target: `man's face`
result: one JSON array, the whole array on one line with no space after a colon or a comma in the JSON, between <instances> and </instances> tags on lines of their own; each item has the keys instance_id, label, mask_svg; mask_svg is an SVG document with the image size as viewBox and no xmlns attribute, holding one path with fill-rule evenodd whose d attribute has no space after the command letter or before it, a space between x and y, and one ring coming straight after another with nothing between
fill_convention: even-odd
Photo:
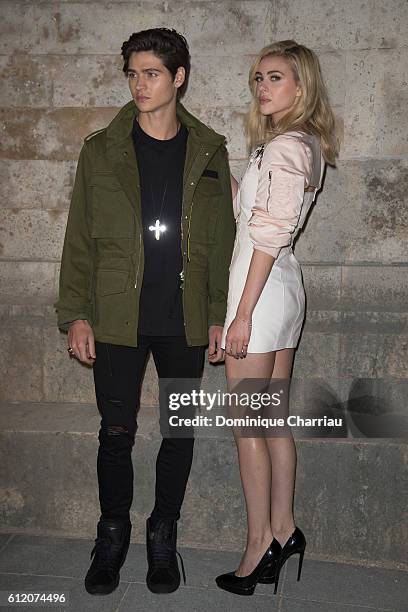
<instances>
[{"instance_id":1,"label":"man's face","mask_svg":"<svg viewBox=\"0 0 408 612\"><path fill-rule=\"evenodd\" d=\"M130 57L127 75L131 93L136 105L140 112L152 112L171 104L177 99L177 89L184 81L184 68L179 68L175 79L159 57L157 57L152 51L133 52Z\"/></svg>"}]
</instances>

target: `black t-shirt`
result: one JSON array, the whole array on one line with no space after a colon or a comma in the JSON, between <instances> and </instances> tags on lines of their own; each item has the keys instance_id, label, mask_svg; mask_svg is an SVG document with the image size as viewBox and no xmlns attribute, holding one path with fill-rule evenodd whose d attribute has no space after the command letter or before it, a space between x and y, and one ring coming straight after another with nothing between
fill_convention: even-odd
<instances>
[{"instance_id":1,"label":"black t-shirt","mask_svg":"<svg viewBox=\"0 0 408 612\"><path fill-rule=\"evenodd\" d=\"M183 187L183 175L188 134L187 128L182 124L175 137L168 140L158 140L145 133L135 120L132 134L140 178L144 249L144 273L140 297L138 334L176 336L185 334L182 300L181 278L180 274L183 268L183 261L181 249L181 226ZM156 240L155 233L156 220L160 221L158 225L166 227L165 231L160 231L160 238Z\"/></svg>"}]
</instances>

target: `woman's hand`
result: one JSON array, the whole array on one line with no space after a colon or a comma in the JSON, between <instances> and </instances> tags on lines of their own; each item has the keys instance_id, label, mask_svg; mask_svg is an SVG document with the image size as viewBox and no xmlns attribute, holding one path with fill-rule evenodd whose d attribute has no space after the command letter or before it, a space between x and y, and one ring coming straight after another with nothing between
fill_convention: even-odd
<instances>
[{"instance_id":1,"label":"woman's hand","mask_svg":"<svg viewBox=\"0 0 408 612\"><path fill-rule=\"evenodd\" d=\"M225 350L226 354L233 356L237 359L241 358L245 358L247 354L247 350L251 334L252 323L250 318L235 317L228 329L227 333Z\"/></svg>"}]
</instances>

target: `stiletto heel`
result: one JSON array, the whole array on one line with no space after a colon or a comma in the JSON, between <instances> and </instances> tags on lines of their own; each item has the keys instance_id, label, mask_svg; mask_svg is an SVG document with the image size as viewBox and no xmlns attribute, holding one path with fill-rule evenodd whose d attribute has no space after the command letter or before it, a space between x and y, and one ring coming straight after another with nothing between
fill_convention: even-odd
<instances>
[{"instance_id":1,"label":"stiletto heel","mask_svg":"<svg viewBox=\"0 0 408 612\"><path fill-rule=\"evenodd\" d=\"M306 540L304 535L300 529L297 526L294 531L284 546L281 550L281 554L277 565L275 579L275 583L274 594L276 594L279 580L280 572L283 566L291 555L299 553L298 573L297 578L298 582L300 578L306 544Z\"/></svg>"},{"instance_id":2,"label":"stiletto heel","mask_svg":"<svg viewBox=\"0 0 408 612\"><path fill-rule=\"evenodd\" d=\"M283 564L281 565L278 564L278 567L276 572L275 581L274 594L278 593L277 592L278 584L279 582L280 570Z\"/></svg>"},{"instance_id":3,"label":"stiletto heel","mask_svg":"<svg viewBox=\"0 0 408 612\"><path fill-rule=\"evenodd\" d=\"M304 549L300 552L299 557L298 572L297 581L301 580L300 579L301 572L303 560L304 553Z\"/></svg>"}]
</instances>

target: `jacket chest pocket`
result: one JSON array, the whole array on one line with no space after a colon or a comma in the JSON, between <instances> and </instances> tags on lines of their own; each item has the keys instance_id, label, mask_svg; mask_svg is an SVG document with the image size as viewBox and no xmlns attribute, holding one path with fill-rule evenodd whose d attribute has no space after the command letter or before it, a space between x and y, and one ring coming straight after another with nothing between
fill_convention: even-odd
<instances>
[{"instance_id":1,"label":"jacket chest pocket","mask_svg":"<svg viewBox=\"0 0 408 612\"><path fill-rule=\"evenodd\" d=\"M112 174L93 174L89 186L91 191L92 213L92 225L91 236L94 238L130 238L134 236L135 226L133 211L126 195L116 177Z\"/></svg>"},{"instance_id":2,"label":"jacket chest pocket","mask_svg":"<svg viewBox=\"0 0 408 612\"><path fill-rule=\"evenodd\" d=\"M215 239L215 232L218 213L219 198L223 194L219 180L205 176L200 178L194 194L192 208L191 206L190 235L191 241L209 244L213 243Z\"/></svg>"}]
</instances>

